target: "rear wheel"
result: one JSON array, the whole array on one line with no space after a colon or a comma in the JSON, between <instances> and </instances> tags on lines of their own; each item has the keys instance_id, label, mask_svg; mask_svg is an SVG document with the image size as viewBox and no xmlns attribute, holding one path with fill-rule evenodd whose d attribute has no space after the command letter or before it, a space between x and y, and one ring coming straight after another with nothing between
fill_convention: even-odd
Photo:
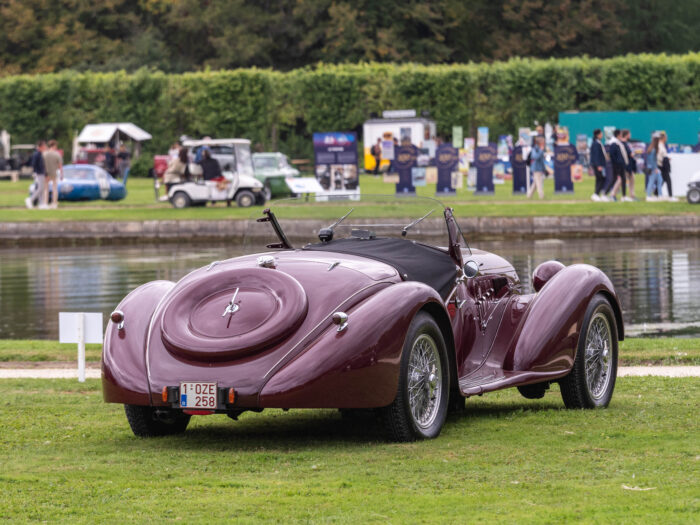
<instances>
[{"instance_id":1,"label":"rear wheel","mask_svg":"<svg viewBox=\"0 0 700 525\"><path fill-rule=\"evenodd\" d=\"M700 189L694 188L689 190L687 194L687 198L688 202L692 204L696 204L700 203Z\"/></svg>"},{"instance_id":2,"label":"rear wheel","mask_svg":"<svg viewBox=\"0 0 700 525\"><path fill-rule=\"evenodd\" d=\"M600 295L596 295L589 304L586 312L573 367L570 373L560 381L561 394L567 408L596 408L608 406L613 394L617 371L618 347L617 328L614 313L607 299Z\"/></svg>"},{"instance_id":3,"label":"rear wheel","mask_svg":"<svg viewBox=\"0 0 700 525\"><path fill-rule=\"evenodd\" d=\"M125 404L125 410L127 419L134 434L139 437L153 437L177 434L185 431L190 420L190 416L186 414L173 411L169 412L165 411L158 411L152 407L148 406L131 405Z\"/></svg>"},{"instance_id":4,"label":"rear wheel","mask_svg":"<svg viewBox=\"0 0 700 525\"><path fill-rule=\"evenodd\" d=\"M191 201L190 197L186 193L182 191L178 191L173 195L171 199L171 203L174 208L180 209L188 207L191 205Z\"/></svg>"},{"instance_id":5,"label":"rear wheel","mask_svg":"<svg viewBox=\"0 0 700 525\"><path fill-rule=\"evenodd\" d=\"M248 207L252 206L255 202L255 195L251 192L247 190L241 190L236 196L236 202L239 207Z\"/></svg>"},{"instance_id":6,"label":"rear wheel","mask_svg":"<svg viewBox=\"0 0 700 525\"><path fill-rule=\"evenodd\" d=\"M449 364L444 340L441 331L431 316L424 312L420 312L411 323L403 349L400 366L398 389L394 403L379 410L388 436L394 441L409 441L438 437L446 417L449 398Z\"/></svg>"}]
</instances>

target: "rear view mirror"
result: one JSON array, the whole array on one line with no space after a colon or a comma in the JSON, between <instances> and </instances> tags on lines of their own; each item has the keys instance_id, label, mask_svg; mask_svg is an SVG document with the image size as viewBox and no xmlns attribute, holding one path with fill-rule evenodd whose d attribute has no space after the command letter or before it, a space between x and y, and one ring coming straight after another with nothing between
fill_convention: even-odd
<instances>
[{"instance_id":1,"label":"rear view mirror","mask_svg":"<svg viewBox=\"0 0 700 525\"><path fill-rule=\"evenodd\" d=\"M479 272L479 266L477 262L473 260L470 260L465 263L464 268L464 273L466 277L471 278L476 277Z\"/></svg>"}]
</instances>

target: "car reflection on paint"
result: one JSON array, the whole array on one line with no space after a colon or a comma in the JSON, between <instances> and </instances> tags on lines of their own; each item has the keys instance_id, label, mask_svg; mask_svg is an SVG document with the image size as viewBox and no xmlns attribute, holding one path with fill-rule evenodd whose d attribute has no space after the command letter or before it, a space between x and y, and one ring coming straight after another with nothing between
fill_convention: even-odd
<instances>
[{"instance_id":1,"label":"car reflection on paint","mask_svg":"<svg viewBox=\"0 0 700 525\"><path fill-rule=\"evenodd\" d=\"M116 200L124 199L127 193L125 185L126 178L122 181L117 180L99 166L80 164L71 164L63 167L63 179L58 183L59 201ZM53 185L49 182L49 194L53 192ZM34 190L35 182L30 187L30 196Z\"/></svg>"}]
</instances>

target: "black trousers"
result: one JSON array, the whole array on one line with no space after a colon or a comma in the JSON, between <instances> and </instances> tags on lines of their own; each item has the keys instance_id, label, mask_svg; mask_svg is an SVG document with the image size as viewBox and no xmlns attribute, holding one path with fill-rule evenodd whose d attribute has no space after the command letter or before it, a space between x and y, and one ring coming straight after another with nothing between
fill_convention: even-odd
<instances>
[{"instance_id":1,"label":"black trousers","mask_svg":"<svg viewBox=\"0 0 700 525\"><path fill-rule=\"evenodd\" d=\"M670 161L667 156L663 161L661 169L661 174L663 182L667 185L669 196L673 196L671 179L670 178Z\"/></svg>"},{"instance_id":2,"label":"black trousers","mask_svg":"<svg viewBox=\"0 0 700 525\"><path fill-rule=\"evenodd\" d=\"M594 194L600 194L604 190L605 186L606 179L605 175L605 171L603 167L594 167L595 183L595 189Z\"/></svg>"},{"instance_id":3,"label":"black trousers","mask_svg":"<svg viewBox=\"0 0 700 525\"><path fill-rule=\"evenodd\" d=\"M624 165L613 165L613 175L612 179L608 185L605 190L606 193L609 193L617 180L618 177L621 177L624 184L626 174Z\"/></svg>"}]
</instances>

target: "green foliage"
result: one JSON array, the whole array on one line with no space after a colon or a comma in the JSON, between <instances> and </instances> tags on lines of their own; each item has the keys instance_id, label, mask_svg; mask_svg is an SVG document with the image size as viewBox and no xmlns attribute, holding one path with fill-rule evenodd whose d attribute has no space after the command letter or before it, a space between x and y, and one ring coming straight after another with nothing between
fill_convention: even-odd
<instances>
[{"instance_id":1,"label":"green foliage","mask_svg":"<svg viewBox=\"0 0 700 525\"><path fill-rule=\"evenodd\" d=\"M257 68L172 74L142 69L136 72L88 73L67 72L34 76L25 75L0 77L0 127L12 132L15 142L31 142L41 138L57 138L61 146L68 149L76 132L90 122L131 121L149 131L155 138L145 145L147 153L165 152L171 142L184 133L193 136L246 137L268 149L280 149L294 156L311 156L310 135L315 131L360 130L370 113L385 109L408 108L427 110L436 119L439 133L448 136L453 125L462 125L472 134L478 125L488 125L495 134L516 132L519 126L548 121L555 123L559 110L635 110L694 109L700 106L700 52L683 55L629 55L612 59L578 58L540 60L519 58L488 64L423 65L366 63L307 67L285 73Z\"/></svg>"},{"instance_id":2,"label":"green foliage","mask_svg":"<svg viewBox=\"0 0 700 525\"><path fill-rule=\"evenodd\" d=\"M137 177L141 178L145 177L149 177L149 171L153 166L153 156L149 154L143 154L131 163L131 168L129 173L129 177ZM127 186L130 190L129 184L127 179Z\"/></svg>"}]
</instances>

